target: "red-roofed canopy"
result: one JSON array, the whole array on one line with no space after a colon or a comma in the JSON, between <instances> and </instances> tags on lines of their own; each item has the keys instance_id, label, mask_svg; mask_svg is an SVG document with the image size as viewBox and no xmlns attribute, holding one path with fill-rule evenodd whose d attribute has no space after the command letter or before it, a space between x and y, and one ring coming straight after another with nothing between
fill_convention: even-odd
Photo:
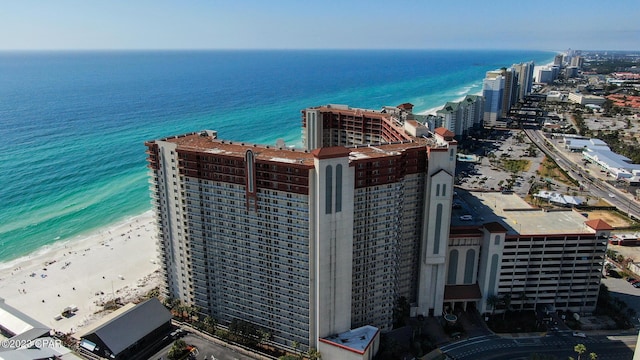
<instances>
[{"instance_id":1,"label":"red-roofed canopy","mask_svg":"<svg viewBox=\"0 0 640 360\"><path fill-rule=\"evenodd\" d=\"M600 219L593 219L595 220L590 220L585 222L586 225L597 231L604 230L614 230L614 228L604 221Z\"/></svg>"},{"instance_id":2,"label":"red-roofed canopy","mask_svg":"<svg viewBox=\"0 0 640 360\"><path fill-rule=\"evenodd\" d=\"M397 108L406 110L411 111L413 109L414 105L410 103L405 103L398 105Z\"/></svg>"},{"instance_id":3,"label":"red-roofed canopy","mask_svg":"<svg viewBox=\"0 0 640 360\"><path fill-rule=\"evenodd\" d=\"M435 134L436 134L442 137L446 140L453 140L455 133L443 127L439 127L434 130Z\"/></svg>"}]
</instances>

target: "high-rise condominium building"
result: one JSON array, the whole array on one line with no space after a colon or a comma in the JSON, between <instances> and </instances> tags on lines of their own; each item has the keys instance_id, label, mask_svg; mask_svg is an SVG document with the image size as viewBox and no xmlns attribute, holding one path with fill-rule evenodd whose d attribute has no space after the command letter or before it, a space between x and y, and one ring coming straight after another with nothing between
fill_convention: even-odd
<instances>
[{"instance_id":1,"label":"high-rise condominium building","mask_svg":"<svg viewBox=\"0 0 640 360\"><path fill-rule=\"evenodd\" d=\"M554 58L553 65L555 66L562 67L563 65L563 60L565 55L563 54L557 54Z\"/></svg>"},{"instance_id":2,"label":"high-rise condominium building","mask_svg":"<svg viewBox=\"0 0 640 360\"><path fill-rule=\"evenodd\" d=\"M498 122L501 118L501 115L503 111L503 99L505 88L505 77L503 76L501 71L489 71L483 82L483 94L485 101L485 106L483 119L485 127L493 127L499 125Z\"/></svg>"},{"instance_id":3,"label":"high-rise condominium building","mask_svg":"<svg viewBox=\"0 0 640 360\"><path fill-rule=\"evenodd\" d=\"M584 64L584 58L580 56L576 56L572 58L571 61L570 65L576 67L580 69Z\"/></svg>"},{"instance_id":4,"label":"high-rise condominium building","mask_svg":"<svg viewBox=\"0 0 640 360\"><path fill-rule=\"evenodd\" d=\"M147 142L153 202L159 227L159 244L166 295L193 304L226 326L236 319L244 320L270 332L274 343L287 348L295 341L306 347L320 347L331 336L365 325L371 325L383 331L392 328L394 306L401 296L408 300L414 314L443 314L446 248L449 230L457 145L451 132L441 128L430 137L424 126L413 120L407 106L387 107L380 111L329 105L302 110L304 149L258 145L220 139L216 131L203 131Z\"/></svg>"},{"instance_id":5,"label":"high-rise condominium building","mask_svg":"<svg viewBox=\"0 0 640 360\"><path fill-rule=\"evenodd\" d=\"M411 315L439 316L453 308L473 306L481 312L493 311L486 301L490 295L513 296L511 304L524 309L562 309L586 314L594 311L610 226L599 220L585 221L581 214L571 210L550 212L533 208L515 195L489 192L473 193L453 189L457 144L452 131L439 127L431 134L426 127L414 120L410 103L375 111L333 104L302 110L302 148L259 145L220 139L215 131L207 130L146 142L153 202L159 228L158 245L165 285L163 294L196 306L224 326L239 318L273 334L271 340L277 346L290 348L294 342L321 350L324 359L369 358L376 352L378 332L391 329L397 302L403 297L410 305ZM504 82L503 74L498 74L489 84Z\"/></svg>"},{"instance_id":6,"label":"high-rise condominium building","mask_svg":"<svg viewBox=\"0 0 640 360\"><path fill-rule=\"evenodd\" d=\"M436 115L440 118L437 121L442 125L439 125L453 132L457 137L465 134L471 129L475 127L480 127L482 123L484 112L484 97L476 95L467 95L464 99L458 102L447 102L442 109L436 111Z\"/></svg>"},{"instance_id":7,"label":"high-rise condominium building","mask_svg":"<svg viewBox=\"0 0 640 360\"><path fill-rule=\"evenodd\" d=\"M517 102L518 92L518 83L517 74L512 67L507 69L501 69L502 74L505 80L504 92L503 93L501 117L503 118L507 118L510 110L513 105Z\"/></svg>"},{"instance_id":8,"label":"high-rise condominium building","mask_svg":"<svg viewBox=\"0 0 640 360\"><path fill-rule=\"evenodd\" d=\"M533 76L535 65L533 61L529 62L511 65L517 75L518 89L517 94L517 101L524 100L525 96L531 93L533 81Z\"/></svg>"}]
</instances>

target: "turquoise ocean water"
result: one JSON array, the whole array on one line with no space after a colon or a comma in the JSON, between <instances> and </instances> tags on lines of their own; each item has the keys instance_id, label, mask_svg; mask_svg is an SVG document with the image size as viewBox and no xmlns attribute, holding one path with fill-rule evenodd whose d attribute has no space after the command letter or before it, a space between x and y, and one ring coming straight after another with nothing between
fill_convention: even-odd
<instances>
[{"instance_id":1,"label":"turquoise ocean water","mask_svg":"<svg viewBox=\"0 0 640 360\"><path fill-rule=\"evenodd\" d=\"M70 239L150 210L144 141L203 129L217 129L221 138L269 144L281 137L290 145L300 144L301 109L330 103L377 109L383 106L411 102L415 112L422 112L469 94L480 93L485 72L527 60L546 65L556 53L529 51L431 51L192 51L106 52L0 52L0 137L3 146L0 152L0 262L15 259L54 243Z\"/></svg>"}]
</instances>

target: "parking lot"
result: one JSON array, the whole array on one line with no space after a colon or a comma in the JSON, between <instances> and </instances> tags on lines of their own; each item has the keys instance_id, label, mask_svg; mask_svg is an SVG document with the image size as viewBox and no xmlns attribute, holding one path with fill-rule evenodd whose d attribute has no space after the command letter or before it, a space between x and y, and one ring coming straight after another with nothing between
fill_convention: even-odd
<instances>
[{"instance_id":1,"label":"parking lot","mask_svg":"<svg viewBox=\"0 0 640 360\"><path fill-rule=\"evenodd\" d=\"M458 161L456 171L456 185L468 190L477 191L499 191L504 189L509 180L513 178L513 186L510 190L522 197L527 195L531 185L530 181L532 177L537 177L536 173L544 157L541 151L530 155L528 151L532 144L521 130L494 130L484 136L487 138L474 138L463 140L460 147L463 152L478 156L479 162L470 162ZM500 168L502 160L524 160L528 161L527 170L513 174Z\"/></svg>"},{"instance_id":2,"label":"parking lot","mask_svg":"<svg viewBox=\"0 0 640 360\"><path fill-rule=\"evenodd\" d=\"M191 333L187 333L182 339L186 342L187 345L193 346L197 349L194 353L193 359L222 360L255 360L255 358L241 354L228 347L210 341ZM171 343L155 354L149 359L168 359L168 352L174 342Z\"/></svg>"},{"instance_id":3,"label":"parking lot","mask_svg":"<svg viewBox=\"0 0 640 360\"><path fill-rule=\"evenodd\" d=\"M640 316L640 288L636 288L624 279L622 278L607 277L602 279L602 283L606 285L611 295L625 302L629 308L634 309ZM640 326L640 321L637 316L632 322L636 327Z\"/></svg>"}]
</instances>

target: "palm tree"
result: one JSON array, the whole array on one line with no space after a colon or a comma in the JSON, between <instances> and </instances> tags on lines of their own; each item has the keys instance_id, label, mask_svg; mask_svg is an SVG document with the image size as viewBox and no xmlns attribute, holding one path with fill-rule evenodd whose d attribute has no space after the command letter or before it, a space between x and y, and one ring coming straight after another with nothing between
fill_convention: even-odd
<instances>
[{"instance_id":1,"label":"palm tree","mask_svg":"<svg viewBox=\"0 0 640 360\"><path fill-rule=\"evenodd\" d=\"M310 348L306 355L309 360L320 360L321 358L321 353L317 350L314 348Z\"/></svg>"},{"instance_id":2,"label":"palm tree","mask_svg":"<svg viewBox=\"0 0 640 360\"><path fill-rule=\"evenodd\" d=\"M519 293L519 299L521 302L520 310L521 312L524 310L524 306L528 298L525 291L523 291Z\"/></svg>"},{"instance_id":3,"label":"palm tree","mask_svg":"<svg viewBox=\"0 0 640 360\"><path fill-rule=\"evenodd\" d=\"M495 295L492 294L487 297L486 302L487 305L492 307L492 315L494 315L495 310L496 306L500 301L499 297Z\"/></svg>"},{"instance_id":4,"label":"palm tree","mask_svg":"<svg viewBox=\"0 0 640 360\"><path fill-rule=\"evenodd\" d=\"M176 360L182 357L187 349L187 344L181 339L179 339L174 342L168 353L168 358L171 360Z\"/></svg>"},{"instance_id":5,"label":"palm tree","mask_svg":"<svg viewBox=\"0 0 640 360\"><path fill-rule=\"evenodd\" d=\"M508 310L511 304L512 298L511 299L511 294L504 294L502 297L501 301L504 305L505 306L505 310L503 314L503 319L505 318L507 310Z\"/></svg>"},{"instance_id":6,"label":"palm tree","mask_svg":"<svg viewBox=\"0 0 640 360\"><path fill-rule=\"evenodd\" d=\"M271 341L272 334L268 331L262 329L258 329L258 335L259 339L258 340L258 344L266 344L270 339Z\"/></svg>"},{"instance_id":7,"label":"palm tree","mask_svg":"<svg viewBox=\"0 0 640 360\"><path fill-rule=\"evenodd\" d=\"M203 321L204 329L207 332L212 334L215 333L216 328L217 324L216 320L212 317L208 315L208 316L205 317Z\"/></svg>"},{"instance_id":8,"label":"palm tree","mask_svg":"<svg viewBox=\"0 0 640 360\"><path fill-rule=\"evenodd\" d=\"M181 304L177 306L178 317L183 321L187 320L187 315L189 307L187 304L179 303Z\"/></svg>"},{"instance_id":9,"label":"palm tree","mask_svg":"<svg viewBox=\"0 0 640 360\"><path fill-rule=\"evenodd\" d=\"M586 352L586 346L583 344L577 344L576 346L575 344L574 350L578 355L578 356L577 360L579 360L581 359L581 355Z\"/></svg>"},{"instance_id":10,"label":"palm tree","mask_svg":"<svg viewBox=\"0 0 640 360\"><path fill-rule=\"evenodd\" d=\"M295 341L292 342L292 346L294 350L294 351L300 360L302 357L302 356L300 352L299 353L299 349L300 345L299 342Z\"/></svg>"},{"instance_id":11,"label":"palm tree","mask_svg":"<svg viewBox=\"0 0 640 360\"><path fill-rule=\"evenodd\" d=\"M202 309L196 305L192 305L191 307L190 305L190 317L192 318L192 322L194 318L197 320L201 319L200 318L200 314Z\"/></svg>"},{"instance_id":12,"label":"palm tree","mask_svg":"<svg viewBox=\"0 0 640 360\"><path fill-rule=\"evenodd\" d=\"M185 305L183 310L186 314L186 316L187 322L191 323L192 322L194 317L197 313L197 309L195 306L189 305Z\"/></svg>"},{"instance_id":13,"label":"palm tree","mask_svg":"<svg viewBox=\"0 0 640 360\"><path fill-rule=\"evenodd\" d=\"M164 299L164 305L170 310L174 310L174 308L181 302L179 301L181 300L170 297L168 297Z\"/></svg>"}]
</instances>

